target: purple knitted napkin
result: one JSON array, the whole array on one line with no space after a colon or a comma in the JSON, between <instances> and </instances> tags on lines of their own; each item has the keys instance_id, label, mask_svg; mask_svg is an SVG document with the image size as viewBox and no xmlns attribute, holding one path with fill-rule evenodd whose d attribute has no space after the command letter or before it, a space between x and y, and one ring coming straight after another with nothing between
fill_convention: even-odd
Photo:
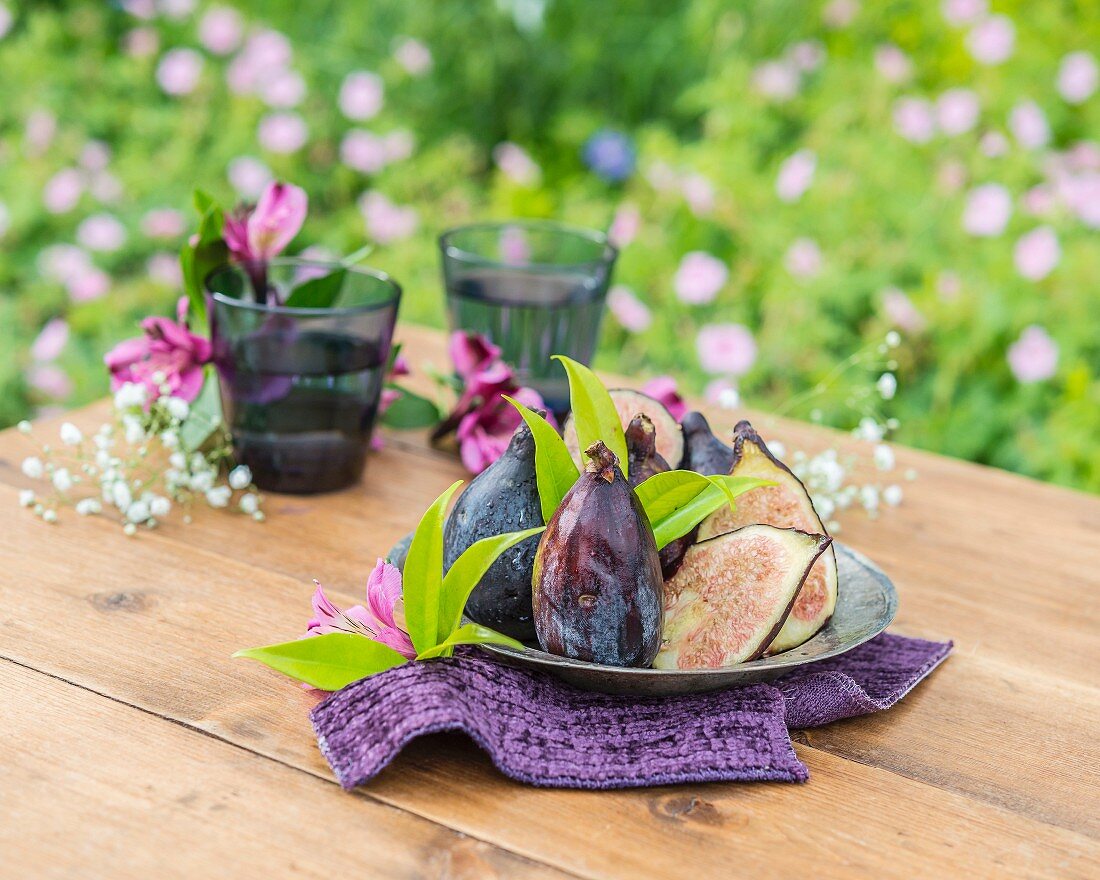
<instances>
[{"instance_id":1,"label":"purple knitted napkin","mask_svg":"<svg viewBox=\"0 0 1100 880\"><path fill-rule=\"evenodd\" d=\"M533 785L601 789L703 781L806 780L809 772L796 756L786 731L889 708L945 658L953 645L883 634L855 650L774 682L713 693L669 698L646 698L607 695L578 690L547 675L507 667L474 653L450 660L409 664L355 683L323 700L310 714L321 750L343 787L351 789L373 778L415 737L439 731L463 731L472 738L507 776Z\"/></svg>"}]
</instances>

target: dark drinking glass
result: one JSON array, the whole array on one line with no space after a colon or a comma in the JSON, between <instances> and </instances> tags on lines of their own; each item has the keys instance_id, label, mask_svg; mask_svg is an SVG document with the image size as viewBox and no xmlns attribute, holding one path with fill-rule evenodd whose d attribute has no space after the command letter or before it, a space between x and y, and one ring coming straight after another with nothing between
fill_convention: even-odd
<instances>
[{"instance_id":1,"label":"dark drinking glass","mask_svg":"<svg viewBox=\"0 0 1100 880\"><path fill-rule=\"evenodd\" d=\"M539 391L549 407L559 412L568 408L568 385L563 367L549 359L554 354L563 354L587 365L591 360L596 346L610 278L617 252L602 232L543 221L514 221L471 225L447 231L440 238L450 329L480 332L502 349L502 357L516 369L518 381Z\"/></svg>"},{"instance_id":2,"label":"dark drinking glass","mask_svg":"<svg viewBox=\"0 0 1100 880\"><path fill-rule=\"evenodd\" d=\"M227 266L213 272L207 280L213 358L219 374L222 403L237 462L248 466L258 487L275 492L310 493L341 489L356 482L363 472L388 361L401 291L383 272L301 260L275 260L266 265L266 274L248 266ZM280 305L295 287L312 278L330 278L340 289L330 308L290 308ZM265 279L268 302L259 303L251 292L256 277Z\"/></svg>"}]
</instances>

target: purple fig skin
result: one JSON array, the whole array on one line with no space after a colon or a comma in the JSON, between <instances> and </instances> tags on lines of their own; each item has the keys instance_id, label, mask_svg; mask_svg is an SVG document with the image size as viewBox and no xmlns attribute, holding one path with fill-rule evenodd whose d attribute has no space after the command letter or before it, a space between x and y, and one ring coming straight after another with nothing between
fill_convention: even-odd
<instances>
[{"instance_id":1,"label":"purple fig skin","mask_svg":"<svg viewBox=\"0 0 1100 880\"><path fill-rule=\"evenodd\" d=\"M735 451L729 447L715 436L703 414L693 410L684 416L681 423L684 436L685 448L683 468L692 470L705 476L729 474L736 459Z\"/></svg>"},{"instance_id":2,"label":"purple fig skin","mask_svg":"<svg viewBox=\"0 0 1100 880\"><path fill-rule=\"evenodd\" d=\"M654 474L670 471L670 465L656 450L656 430L651 419L642 412L633 417L625 431L628 457L628 481L632 487L636 487Z\"/></svg>"},{"instance_id":3,"label":"purple fig skin","mask_svg":"<svg viewBox=\"0 0 1100 880\"><path fill-rule=\"evenodd\" d=\"M624 667L649 667L660 648L663 617L663 580L659 557L651 527L638 499L621 472L616 456L599 440L584 452L590 461L547 525L535 556L532 593L535 626L540 646L550 653L584 661Z\"/></svg>"}]
</instances>

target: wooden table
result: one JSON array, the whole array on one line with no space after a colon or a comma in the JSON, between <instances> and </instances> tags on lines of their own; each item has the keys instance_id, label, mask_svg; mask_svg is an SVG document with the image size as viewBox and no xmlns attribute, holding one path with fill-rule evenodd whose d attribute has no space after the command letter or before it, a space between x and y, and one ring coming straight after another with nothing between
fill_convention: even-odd
<instances>
[{"instance_id":1,"label":"wooden table","mask_svg":"<svg viewBox=\"0 0 1100 880\"><path fill-rule=\"evenodd\" d=\"M812 772L809 784L703 784L604 793L532 789L503 778L472 743L459 735L437 735L413 743L377 780L352 794L340 790L317 748L306 716L315 698L259 664L229 659L234 649L296 636L304 628L314 576L342 603L359 596L375 559L412 527L429 501L462 472L455 458L428 448L422 437L392 434L359 488L327 497L269 497L265 525L210 510L128 540L116 524L67 512L51 528L16 506L27 439L9 430L0 441L0 877L284 877L823 877L1100 876L1098 589L1100 585L1100 499L915 451L899 450L899 467L919 470L902 506L874 522L850 514L840 537L882 564L898 585L902 605L894 632L956 641L955 655L901 704L887 712L796 734L796 751ZM445 364L441 336L406 326L401 332L414 363ZM833 437L816 428L785 422L768 427L770 435L809 450ZM104 402L70 417L85 426L97 426L108 409ZM55 436L57 419L38 426L40 436ZM711 421L729 427L731 414L714 412Z\"/></svg>"}]
</instances>

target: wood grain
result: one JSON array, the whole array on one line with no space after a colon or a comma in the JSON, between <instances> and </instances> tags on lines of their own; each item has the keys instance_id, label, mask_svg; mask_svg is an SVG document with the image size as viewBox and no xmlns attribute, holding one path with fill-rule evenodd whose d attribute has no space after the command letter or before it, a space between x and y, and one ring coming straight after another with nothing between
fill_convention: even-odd
<instances>
[{"instance_id":1,"label":"wood grain","mask_svg":"<svg viewBox=\"0 0 1100 880\"><path fill-rule=\"evenodd\" d=\"M502 780L476 748L458 737L434 737L415 745L360 795L459 830L482 842L584 876L633 876L658 870L670 876L728 876L731 863L756 872L791 874L810 864L819 876L987 874L1085 877L1100 870L1095 731L1099 729L1097 574L1100 570L1100 499L934 456L899 449L899 468L917 467L921 477L906 486L906 503L873 523L852 515L840 537L885 565L902 592L898 631L956 641L956 656L893 711L798 734L797 748L813 774L807 786L693 786L614 793L539 791ZM347 492L315 498L271 497L263 527L222 512L199 513L192 525L172 524L129 541L110 522L74 518L52 529L14 507L15 488L0 488L0 655L114 700L115 711L152 712L248 751L285 772L330 780L304 719L311 697L260 667L227 658L237 648L299 633L314 576L344 600L359 594L372 561L413 525L428 502L461 472L453 458L427 447L422 435L399 435L371 462L365 483ZM27 483L17 469L27 440L9 431L0 435L0 483L16 488ZM836 438L831 433L790 422L774 422L767 434L810 450ZM443 365L438 335L404 327L414 364L426 353ZM99 405L73 418L90 425L104 410ZM130 742L130 727L114 723L111 734ZM716 413L711 424L731 424L731 415Z\"/></svg>"}]
</instances>

